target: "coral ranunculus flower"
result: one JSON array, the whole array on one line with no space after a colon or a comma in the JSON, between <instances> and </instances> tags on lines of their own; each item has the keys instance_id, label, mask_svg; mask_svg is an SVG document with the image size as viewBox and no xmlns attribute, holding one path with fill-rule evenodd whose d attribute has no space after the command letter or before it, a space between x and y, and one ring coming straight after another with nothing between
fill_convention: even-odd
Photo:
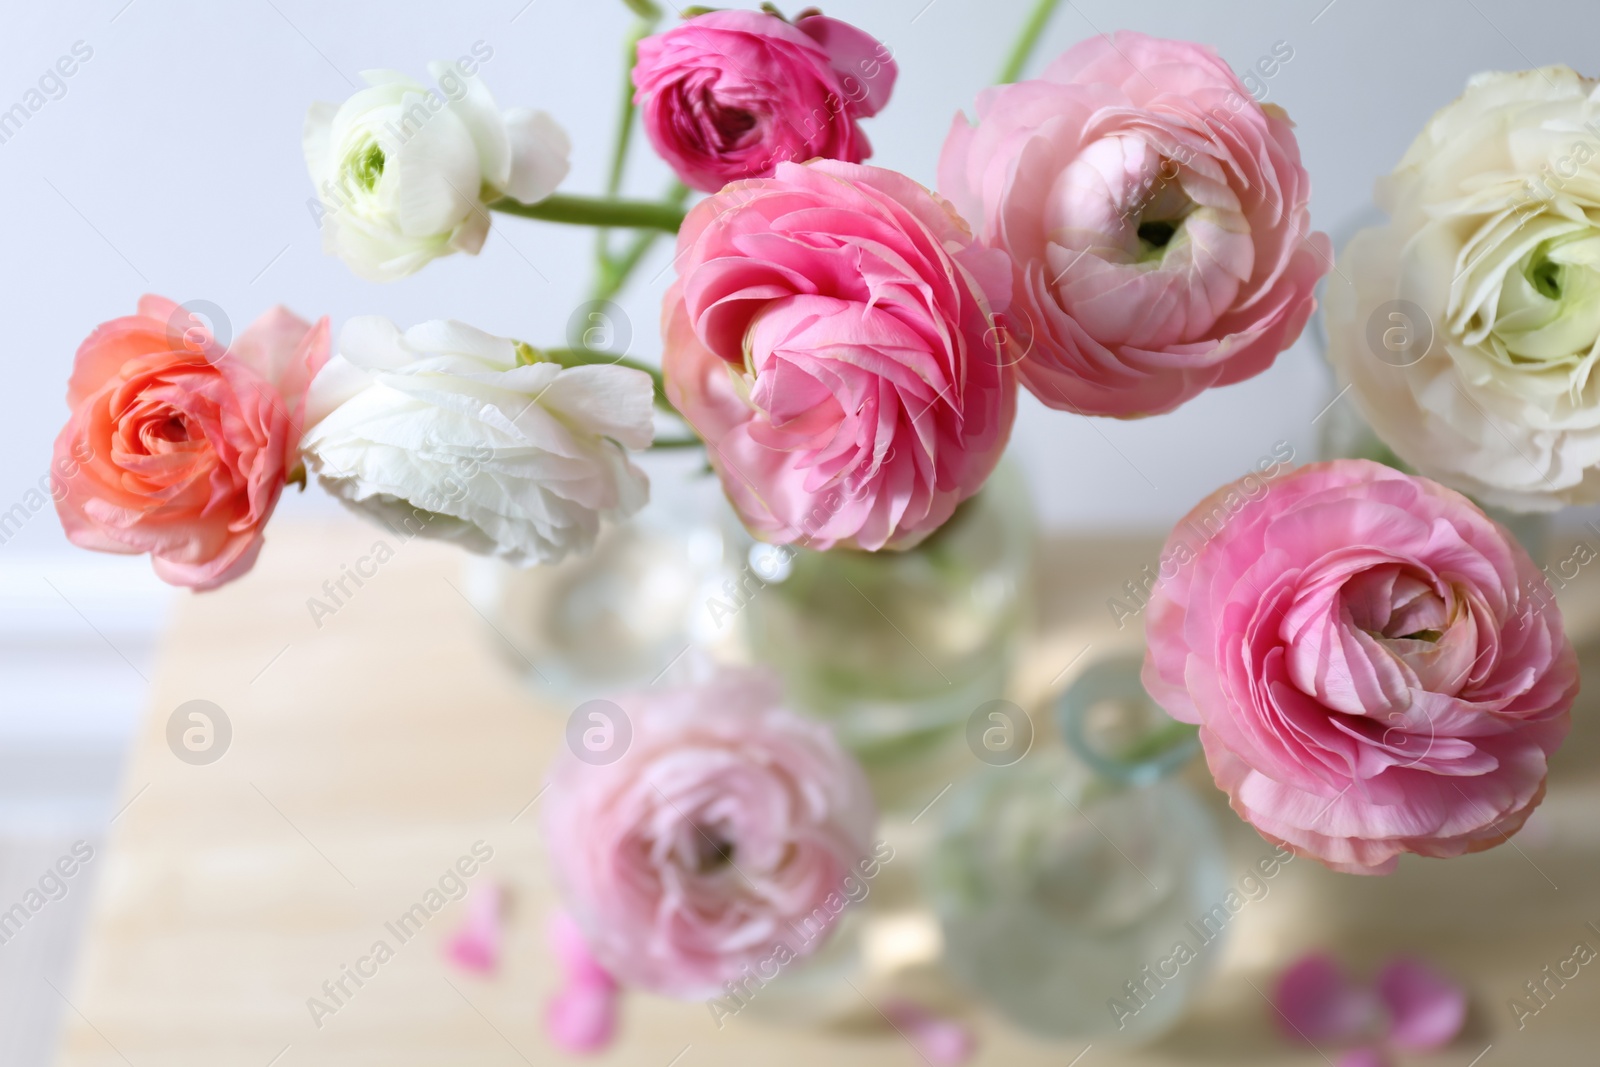
<instances>
[{"instance_id":1,"label":"coral ranunculus flower","mask_svg":"<svg viewBox=\"0 0 1600 1067\"><path fill-rule=\"evenodd\" d=\"M174 585L211 589L241 575L252 566L262 544L263 530L296 463L307 387L330 353L327 319L312 327L281 307L270 310L225 348L182 307L163 297L145 296L135 314L102 324L79 348L67 395L72 415L54 443L53 490L58 514L69 540L80 547L125 554L150 553L158 577Z\"/></svg>"},{"instance_id":2,"label":"coral ranunculus flower","mask_svg":"<svg viewBox=\"0 0 1600 1067\"><path fill-rule=\"evenodd\" d=\"M1263 372L1299 335L1314 307L1313 287L1332 264L1326 235L1309 233L1309 181L1289 119L1276 105L1259 105L1222 59L1210 48L1125 31L1081 42L1052 63L1040 79L990 88L978 97L976 125L958 113L941 155L938 184L988 245L1006 250L1015 262L1016 284L1009 321L1028 354L1019 367L1023 382L1046 406L1077 413L1132 418L1170 411L1208 388L1239 382Z\"/></svg>"},{"instance_id":3,"label":"coral ranunculus flower","mask_svg":"<svg viewBox=\"0 0 1600 1067\"><path fill-rule=\"evenodd\" d=\"M1345 460L1307 466L1277 479L1267 494L1236 509L1222 503L1236 486L1225 487L1197 506L1188 519L1214 532L1190 562L1157 586L1147 611L1146 689L1175 719L1197 724L1210 770L1237 813L1267 837L1342 872L1390 873L1402 852L1444 857L1491 848L1519 829L1544 796L1547 761L1569 731L1569 710L1578 689L1577 659L1542 573L1509 533L1454 490L1365 460Z\"/></svg>"}]
</instances>

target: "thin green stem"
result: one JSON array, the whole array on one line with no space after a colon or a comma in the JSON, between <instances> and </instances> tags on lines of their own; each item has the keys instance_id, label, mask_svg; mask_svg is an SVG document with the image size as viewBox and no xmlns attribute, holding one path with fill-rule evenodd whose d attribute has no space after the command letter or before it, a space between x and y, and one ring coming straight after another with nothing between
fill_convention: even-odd
<instances>
[{"instance_id":1,"label":"thin green stem","mask_svg":"<svg viewBox=\"0 0 1600 1067\"><path fill-rule=\"evenodd\" d=\"M686 213L681 206L663 202L632 200L557 193L534 204L526 204L510 198L499 199L487 205L494 211L545 221L581 225L652 229L676 234Z\"/></svg>"},{"instance_id":2,"label":"thin green stem","mask_svg":"<svg viewBox=\"0 0 1600 1067\"><path fill-rule=\"evenodd\" d=\"M687 438L670 438L654 440L651 446L654 449L675 449L704 447L705 442L698 437L689 437Z\"/></svg>"},{"instance_id":3,"label":"thin green stem","mask_svg":"<svg viewBox=\"0 0 1600 1067\"><path fill-rule=\"evenodd\" d=\"M606 185L606 196L615 198L621 190L626 167L635 119L634 87L632 81L632 70L637 60L637 47L640 40L652 33L657 23L657 16L641 17L629 34L624 51L625 59L620 112L614 140L612 159ZM597 284L603 288L616 268L610 253L610 229L601 227L596 234L596 260L599 277Z\"/></svg>"},{"instance_id":4,"label":"thin green stem","mask_svg":"<svg viewBox=\"0 0 1600 1067\"><path fill-rule=\"evenodd\" d=\"M621 257L617 259L608 258L602 262L593 298L597 300L609 300L622 290L641 261L661 235L654 230L643 230L638 232ZM681 206L691 191L681 182L675 181L663 201Z\"/></svg>"},{"instance_id":5,"label":"thin green stem","mask_svg":"<svg viewBox=\"0 0 1600 1067\"><path fill-rule=\"evenodd\" d=\"M637 47L639 42L653 32L657 21L653 18L647 18L637 23L629 36L625 46L625 56L626 60L623 83L622 101L611 163L606 186L607 195L614 197L620 192L634 125L635 107L632 71L637 61Z\"/></svg>"},{"instance_id":6,"label":"thin green stem","mask_svg":"<svg viewBox=\"0 0 1600 1067\"><path fill-rule=\"evenodd\" d=\"M1059 0L1038 0L1025 23L1010 55L1000 73L996 84L1005 84L1017 81L1032 55L1043 32L1059 4Z\"/></svg>"}]
</instances>

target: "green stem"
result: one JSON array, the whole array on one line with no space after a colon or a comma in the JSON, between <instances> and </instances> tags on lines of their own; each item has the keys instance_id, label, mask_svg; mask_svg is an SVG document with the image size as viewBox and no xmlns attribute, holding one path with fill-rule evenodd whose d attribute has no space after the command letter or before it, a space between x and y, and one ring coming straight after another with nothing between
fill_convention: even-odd
<instances>
[{"instance_id":1,"label":"green stem","mask_svg":"<svg viewBox=\"0 0 1600 1067\"><path fill-rule=\"evenodd\" d=\"M1197 727L1181 722L1168 722L1134 742L1116 756L1118 761L1127 764L1139 764L1158 756L1170 749L1197 736Z\"/></svg>"},{"instance_id":2,"label":"green stem","mask_svg":"<svg viewBox=\"0 0 1600 1067\"><path fill-rule=\"evenodd\" d=\"M603 259L593 299L598 300L609 300L622 290L641 261L661 235L654 230L644 230L637 233L620 259ZM676 180L663 201L681 206L688 197L690 189Z\"/></svg>"},{"instance_id":3,"label":"green stem","mask_svg":"<svg viewBox=\"0 0 1600 1067\"><path fill-rule=\"evenodd\" d=\"M629 35L625 48L625 65L622 103L606 190L608 196L615 197L620 190L633 130L635 112L634 91L631 72L637 61L637 44L653 32L656 23L654 18L641 19Z\"/></svg>"},{"instance_id":4,"label":"green stem","mask_svg":"<svg viewBox=\"0 0 1600 1067\"><path fill-rule=\"evenodd\" d=\"M997 80L997 84L1005 84L1017 81L1036 47L1042 34L1059 3L1059 0L1037 0L1036 4L1025 23L1013 49Z\"/></svg>"},{"instance_id":5,"label":"green stem","mask_svg":"<svg viewBox=\"0 0 1600 1067\"><path fill-rule=\"evenodd\" d=\"M687 438L678 438L656 439L650 446L654 449L674 449L703 447L705 442L698 437L689 437Z\"/></svg>"},{"instance_id":6,"label":"green stem","mask_svg":"<svg viewBox=\"0 0 1600 1067\"><path fill-rule=\"evenodd\" d=\"M641 17L630 33L625 46L625 60L621 104L611 163L606 185L606 196L615 198L621 189L631 142L635 116L634 90L631 74L637 60L637 47L639 42L653 31L657 21L656 17ZM596 234L596 260L601 288L606 285L615 268L610 251L610 229L601 227Z\"/></svg>"},{"instance_id":7,"label":"green stem","mask_svg":"<svg viewBox=\"0 0 1600 1067\"><path fill-rule=\"evenodd\" d=\"M607 226L658 230L670 233L677 233L686 212L682 207L670 203L587 196L557 193L534 204L527 204L508 198L499 199L487 205L493 210L538 220L578 225Z\"/></svg>"}]
</instances>

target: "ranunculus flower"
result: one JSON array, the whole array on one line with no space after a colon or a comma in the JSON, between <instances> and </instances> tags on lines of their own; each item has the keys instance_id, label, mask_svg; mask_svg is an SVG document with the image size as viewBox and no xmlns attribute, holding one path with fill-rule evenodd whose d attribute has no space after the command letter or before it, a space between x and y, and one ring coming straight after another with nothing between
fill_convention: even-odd
<instances>
[{"instance_id":1,"label":"ranunculus flower","mask_svg":"<svg viewBox=\"0 0 1600 1067\"><path fill-rule=\"evenodd\" d=\"M250 570L262 546L264 524L273 512L297 456L305 394L312 377L329 357L327 319L312 327L280 306L264 314L225 349L184 307L149 294L139 301L137 313L102 324L79 346L68 388L69 420L54 443L52 493L67 538L79 547L125 554L150 553L156 574L168 583L204 590L218 586Z\"/></svg>"},{"instance_id":2,"label":"ranunculus flower","mask_svg":"<svg viewBox=\"0 0 1600 1067\"><path fill-rule=\"evenodd\" d=\"M869 868L876 812L864 774L823 725L783 709L777 681L767 671L728 668L697 685L620 697L609 711L589 729L611 731L604 740L627 747L621 757L604 764L564 750L550 771L540 817L558 889L602 967L623 982L684 999L723 995L722 984L752 973L769 980L777 968L820 947Z\"/></svg>"},{"instance_id":3,"label":"ranunculus flower","mask_svg":"<svg viewBox=\"0 0 1600 1067\"><path fill-rule=\"evenodd\" d=\"M647 135L657 151L689 186L713 193L731 181L771 176L778 163L822 157L860 163L872 152L856 120L876 114L888 101L898 70L888 49L862 30L814 12L791 23L776 15L742 10L720 10L696 16L665 32L640 41L632 76Z\"/></svg>"},{"instance_id":4,"label":"ranunculus flower","mask_svg":"<svg viewBox=\"0 0 1600 1067\"><path fill-rule=\"evenodd\" d=\"M1436 114L1376 193L1388 224L1360 232L1345 249L1328 293L1329 356L1374 430L1409 465L1486 502L1524 512L1600 501L1600 310L1600 182L1594 178L1594 160L1600 156L1600 84L1563 66L1518 73L1486 73L1473 77L1462 97Z\"/></svg>"},{"instance_id":5,"label":"ranunculus flower","mask_svg":"<svg viewBox=\"0 0 1600 1067\"><path fill-rule=\"evenodd\" d=\"M404 534L451 540L476 553L496 555L521 566L554 561L592 546L602 519L622 518L640 509L648 497L648 478L629 461L627 450L648 448L653 438L651 379L644 371L609 365L564 368L552 362L519 363L519 344L452 321L427 322L404 332L380 316L352 319L341 333L337 354L313 382L303 448L308 468L324 488L355 510L367 513Z\"/></svg>"},{"instance_id":6,"label":"ranunculus flower","mask_svg":"<svg viewBox=\"0 0 1600 1067\"><path fill-rule=\"evenodd\" d=\"M709 458L739 514L755 536L772 542L876 549L909 547L936 529L986 481L1007 442L1015 414L1016 388L1004 331L994 321L1008 300L1009 272L1003 254L976 246L960 217L920 185L893 171L832 161L780 165L774 178L738 183L694 207L679 233L679 277L665 297L663 366L669 398L707 441Z\"/></svg>"},{"instance_id":7,"label":"ranunculus flower","mask_svg":"<svg viewBox=\"0 0 1600 1067\"><path fill-rule=\"evenodd\" d=\"M1050 408L1127 418L1168 412L1209 387L1232 384L1263 372L1297 338L1314 307L1313 287L1331 263L1326 236L1309 233L1309 182L1288 117L1275 105L1259 106L1215 51L1199 45L1123 31L1079 43L1051 64L1041 79L986 89L978 98L976 126L958 113L939 162L939 186L987 243L1011 253L1017 280L1008 324L1027 353L1018 370L1025 385Z\"/></svg>"},{"instance_id":8,"label":"ranunculus flower","mask_svg":"<svg viewBox=\"0 0 1600 1067\"><path fill-rule=\"evenodd\" d=\"M1148 607L1144 686L1174 718L1197 725L1211 772L1237 812L1267 837L1342 872L1389 873L1403 852L1442 857L1491 848L1520 828L1544 795L1547 759L1566 735L1578 681L1576 657L1542 574L1508 532L1455 491L1365 460L1345 460L1303 467L1276 480L1265 495L1249 501L1238 485L1226 486L1196 506L1173 539L1204 529L1208 539L1172 577L1157 586Z\"/></svg>"},{"instance_id":9,"label":"ranunculus flower","mask_svg":"<svg viewBox=\"0 0 1600 1067\"><path fill-rule=\"evenodd\" d=\"M321 200L312 212L322 229L325 252L340 256L360 277L386 282L415 272L431 260L460 250L476 255L488 234L489 214L483 203L505 196L530 204L550 196L569 170L570 139L547 113L519 107L502 114L471 63L461 59L453 64L434 62L428 67L441 88L432 90L396 71L364 71L369 86L341 104L313 103L305 120L303 146L309 172Z\"/></svg>"}]
</instances>

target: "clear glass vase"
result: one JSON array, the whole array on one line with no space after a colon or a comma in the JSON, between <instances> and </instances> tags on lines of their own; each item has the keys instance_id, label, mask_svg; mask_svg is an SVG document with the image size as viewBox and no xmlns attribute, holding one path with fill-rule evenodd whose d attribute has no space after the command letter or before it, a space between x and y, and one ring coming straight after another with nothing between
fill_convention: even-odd
<instances>
[{"instance_id":1,"label":"clear glass vase","mask_svg":"<svg viewBox=\"0 0 1600 1067\"><path fill-rule=\"evenodd\" d=\"M925 864L923 883L944 932L944 965L957 981L1019 1026L1042 1037L1151 1039L1174 1024L1219 957L1226 926L1205 919L1230 889L1222 842L1213 819L1187 786L1170 775L1193 751L1193 732L1172 731L1138 686L1136 659L1121 657L1085 671L1061 699L1061 730L1079 752L1045 747L1012 766L991 768L953 790L937 842Z\"/></svg>"},{"instance_id":2,"label":"clear glass vase","mask_svg":"<svg viewBox=\"0 0 1600 1067\"><path fill-rule=\"evenodd\" d=\"M776 552L769 546L748 543L751 575L756 579L741 612L752 658L773 665L783 675L789 698L799 710L831 722L838 737L872 770L921 757L958 734L976 707L1005 694L1014 648L1030 613L1035 526L1023 479L1017 468L1004 463L981 492L961 506L949 522L915 549L872 553L849 550Z\"/></svg>"},{"instance_id":3,"label":"clear glass vase","mask_svg":"<svg viewBox=\"0 0 1600 1067\"><path fill-rule=\"evenodd\" d=\"M679 453L649 453L639 459L651 476L652 499L646 508L625 522L605 526L592 552L549 566L517 568L492 559L475 559L467 572L465 593L489 626L486 635L508 663L543 693L568 704L650 684L672 668L693 658L693 648L718 657L734 639L732 633L707 624L706 604L721 592L734 573L734 545L728 537L727 507L716 479L704 471L702 456Z\"/></svg>"}]
</instances>

